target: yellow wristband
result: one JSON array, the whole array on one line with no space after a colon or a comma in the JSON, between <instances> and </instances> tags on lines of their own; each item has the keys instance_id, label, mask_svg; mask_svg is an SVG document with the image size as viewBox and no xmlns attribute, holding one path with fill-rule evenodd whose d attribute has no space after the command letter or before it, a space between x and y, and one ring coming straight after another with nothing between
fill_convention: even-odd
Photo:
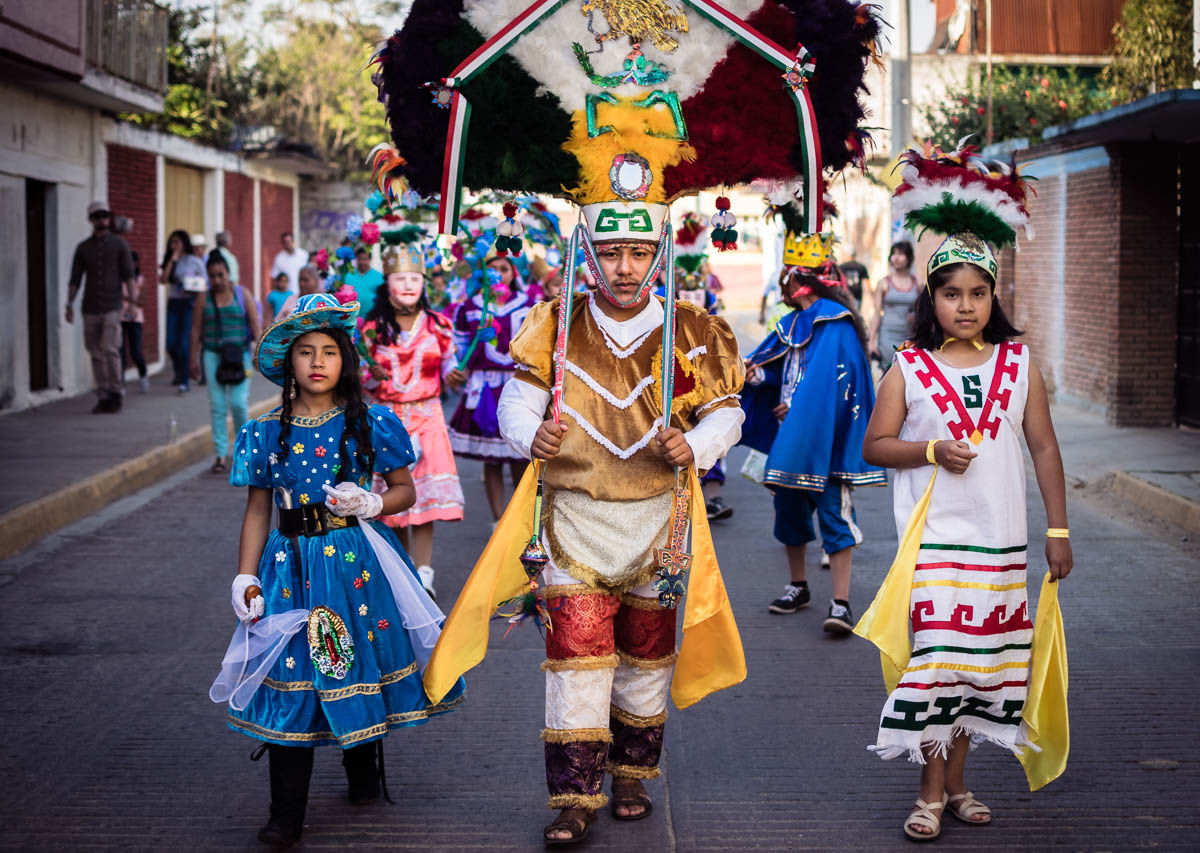
<instances>
[{"instance_id":1,"label":"yellow wristband","mask_svg":"<svg viewBox=\"0 0 1200 853\"><path fill-rule=\"evenodd\" d=\"M1046 532L1046 537L1050 538L1069 539L1069 528L1048 528Z\"/></svg>"},{"instance_id":2,"label":"yellow wristband","mask_svg":"<svg viewBox=\"0 0 1200 853\"><path fill-rule=\"evenodd\" d=\"M934 451L935 447L939 440L934 439L927 442L926 453L926 458L929 464L937 465L937 463Z\"/></svg>"}]
</instances>

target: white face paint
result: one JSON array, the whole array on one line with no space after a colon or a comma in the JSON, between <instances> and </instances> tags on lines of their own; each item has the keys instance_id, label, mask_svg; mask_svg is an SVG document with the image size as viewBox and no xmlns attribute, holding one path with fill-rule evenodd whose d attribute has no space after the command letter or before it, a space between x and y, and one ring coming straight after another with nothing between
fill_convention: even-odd
<instances>
[{"instance_id":1,"label":"white face paint","mask_svg":"<svg viewBox=\"0 0 1200 853\"><path fill-rule=\"evenodd\" d=\"M396 308L414 308L420 300L424 286L424 276L416 272L401 272L388 274L387 281L389 299Z\"/></svg>"}]
</instances>

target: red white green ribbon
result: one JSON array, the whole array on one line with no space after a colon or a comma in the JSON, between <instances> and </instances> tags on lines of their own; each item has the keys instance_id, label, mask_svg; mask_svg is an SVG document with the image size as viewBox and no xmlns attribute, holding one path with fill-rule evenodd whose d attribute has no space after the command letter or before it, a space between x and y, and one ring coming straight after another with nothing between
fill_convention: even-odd
<instances>
[{"instance_id":1,"label":"red white green ribbon","mask_svg":"<svg viewBox=\"0 0 1200 853\"><path fill-rule=\"evenodd\" d=\"M797 89L788 89L797 110L800 140L805 163L805 171L801 177L804 188L803 210L804 228L807 233L819 233L822 226L823 207L820 180L823 166L815 116L807 86L802 86ZM816 64L811 54L799 43L794 53L789 53L740 18L712 0L682 0L685 4L693 8L709 21L733 35L736 39L785 72L797 65L806 76L811 76Z\"/></svg>"}]
</instances>

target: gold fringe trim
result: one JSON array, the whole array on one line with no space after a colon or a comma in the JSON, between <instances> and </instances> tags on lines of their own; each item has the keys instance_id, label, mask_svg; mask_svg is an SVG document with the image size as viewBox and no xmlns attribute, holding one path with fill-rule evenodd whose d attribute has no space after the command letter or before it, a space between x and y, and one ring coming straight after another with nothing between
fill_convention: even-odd
<instances>
[{"instance_id":1,"label":"gold fringe trim","mask_svg":"<svg viewBox=\"0 0 1200 853\"><path fill-rule=\"evenodd\" d=\"M561 671L570 670L581 671L605 669L615 669L618 665L619 659L617 654L602 656L593 656L559 659L546 659L541 665L542 671Z\"/></svg>"},{"instance_id":2,"label":"gold fringe trim","mask_svg":"<svg viewBox=\"0 0 1200 853\"><path fill-rule=\"evenodd\" d=\"M545 497L544 524L543 528L548 548L557 567L593 590L609 594L619 595L626 590L633 589L646 583L658 568L653 561L629 575L618 580L611 579L594 569L571 558L564 550L554 531L553 518L553 500L554 492L550 491Z\"/></svg>"},{"instance_id":3,"label":"gold fringe trim","mask_svg":"<svg viewBox=\"0 0 1200 853\"><path fill-rule=\"evenodd\" d=\"M619 649L617 649L617 656L622 664L640 669L649 670L668 668L674 665L678 656L678 652L673 652L666 656L655 659L646 659L633 656Z\"/></svg>"},{"instance_id":4,"label":"gold fringe trim","mask_svg":"<svg viewBox=\"0 0 1200 853\"><path fill-rule=\"evenodd\" d=\"M600 742L611 743L612 735L610 728L593 728L571 729L563 730L546 728L541 731L541 740L548 743Z\"/></svg>"},{"instance_id":5,"label":"gold fringe trim","mask_svg":"<svg viewBox=\"0 0 1200 853\"><path fill-rule=\"evenodd\" d=\"M555 584L546 586L542 588L542 592L543 598L548 600L552 598L585 595L608 594L598 591L594 588L582 583L577 584Z\"/></svg>"},{"instance_id":6,"label":"gold fringe trim","mask_svg":"<svg viewBox=\"0 0 1200 853\"><path fill-rule=\"evenodd\" d=\"M416 672L419 667L415 661L403 669L381 676L379 683L382 685L392 684L400 681Z\"/></svg>"},{"instance_id":7,"label":"gold fringe trim","mask_svg":"<svg viewBox=\"0 0 1200 853\"><path fill-rule=\"evenodd\" d=\"M343 688L327 689L316 689L312 681L279 681L269 678L265 678L262 685L283 692L299 692L316 691L321 701L334 701L353 695L374 695L380 693L381 686L396 683L417 672L418 667L415 661L405 668L382 675L377 684L362 683Z\"/></svg>"},{"instance_id":8,"label":"gold fringe trim","mask_svg":"<svg viewBox=\"0 0 1200 853\"><path fill-rule=\"evenodd\" d=\"M581 794L558 794L550 796L547 804L547 808L558 810L569 808L582 808L592 810L597 810L606 806L609 801L607 795L602 793L593 795Z\"/></svg>"},{"instance_id":9,"label":"gold fringe trim","mask_svg":"<svg viewBox=\"0 0 1200 853\"><path fill-rule=\"evenodd\" d=\"M391 727L422 719L454 709L465 702L465 695L450 701L436 704L421 710L387 715L385 722L338 737L329 731L319 732L284 732L267 728L239 719L227 713L227 722L232 726L252 736L270 740L303 743L313 743L323 741L333 741L344 747L385 734Z\"/></svg>"},{"instance_id":10,"label":"gold fringe trim","mask_svg":"<svg viewBox=\"0 0 1200 853\"><path fill-rule=\"evenodd\" d=\"M284 692L291 692L310 691L314 689L313 681L294 681L282 682L269 678L265 678L262 684L267 687Z\"/></svg>"},{"instance_id":11,"label":"gold fringe trim","mask_svg":"<svg viewBox=\"0 0 1200 853\"><path fill-rule=\"evenodd\" d=\"M629 726L637 728L649 728L664 725L668 716L666 711L647 717L639 716L624 710L613 704L610 708L610 716Z\"/></svg>"},{"instance_id":12,"label":"gold fringe trim","mask_svg":"<svg viewBox=\"0 0 1200 853\"><path fill-rule=\"evenodd\" d=\"M650 598L634 595L631 593L624 593L621 597L622 604L639 610L656 611L663 609L657 598Z\"/></svg>"},{"instance_id":13,"label":"gold fringe trim","mask_svg":"<svg viewBox=\"0 0 1200 853\"><path fill-rule=\"evenodd\" d=\"M612 776L616 778L643 779L641 780L658 778L661 774L659 767L641 767L633 765L617 764L609 762L606 765L606 771Z\"/></svg>"}]
</instances>

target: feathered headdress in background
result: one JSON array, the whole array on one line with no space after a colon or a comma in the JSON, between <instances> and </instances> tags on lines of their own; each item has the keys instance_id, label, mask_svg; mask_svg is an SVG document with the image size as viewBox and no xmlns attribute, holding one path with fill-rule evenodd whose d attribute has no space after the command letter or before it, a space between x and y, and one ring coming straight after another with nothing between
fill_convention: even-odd
<instances>
[{"instance_id":1,"label":"feathered headdress in background","mask_svg":"<svg viewBox=\"0 0 1200 853\"><path fill-rule=\"evenodd\" d=\"M1015 244L1018 229L1028 231L1029 214L1026 205L1030 187L1014 163L986 160L964 138L955 152L945 152L927 142L923 151L910 150L901 156L903 181L896 189L894 197L907 226L919 236L927 230L947 236L929 260L927 275L950 263L967 262L984 269L995 281L998 271L995 250Z\"/></svg>"}]
</instances>

